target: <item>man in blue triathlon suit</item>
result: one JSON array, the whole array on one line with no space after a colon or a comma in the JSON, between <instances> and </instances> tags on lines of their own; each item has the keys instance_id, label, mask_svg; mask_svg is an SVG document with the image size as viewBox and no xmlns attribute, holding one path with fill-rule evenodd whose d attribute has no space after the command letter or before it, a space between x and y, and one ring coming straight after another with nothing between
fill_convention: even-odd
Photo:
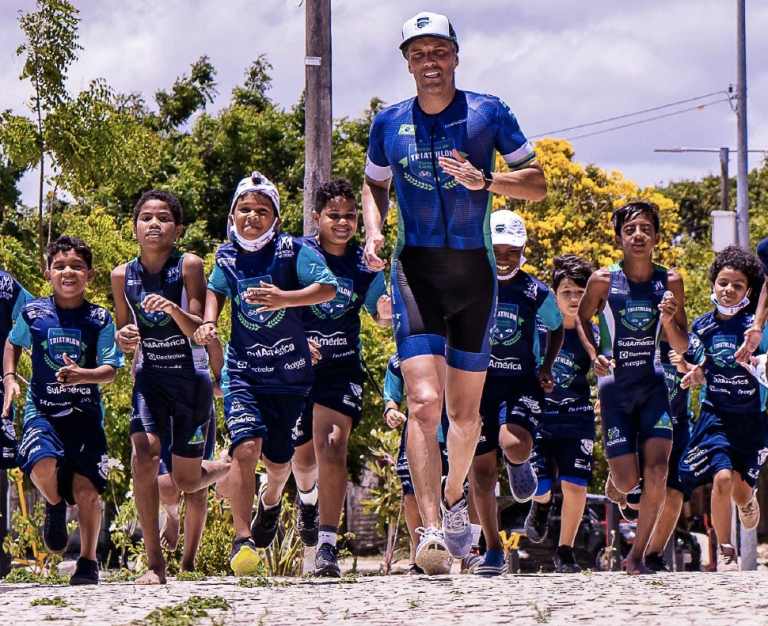
<instances>
[{"instance_id":1,"label":"man in blue triathlon suit","mask_svg":"<svg viewBox=\"0 0 768 626\"><path fill-rule=\"evenodd\" d=\"M642 448L643 460L642 468L643 487L635 541L625 564L628 574L649 574L654 572L644 562L645 550L664 505L669 456L672 449L673 425L667 388L658 348L662 328L673 350L681 355L689 349L683 280L678 273L655 264L652 259L653 250L660 240L658 207L649 201L632 200L612 213L616 244L623 251L623 260L613 266L600 269L590 277L578 314L583 331L581 337L599 378L598 389L606 454L611 472L609 479L621 493L629 493L638 485L641 475L638 448ZM592 317L599 312L601 348L599 352L592 331Z\"/></svg>"},{"instance_id":2,"label":"man in blue triathlon suit","mask_svg":"<svg viewBox=\"0 0 768 626\"><path fill-rule=\"evenodd\" d=\"M394 179L398 210L398 239L391 272L394 334L409 395L411 418L407 447L416 495L425 526L415 560L429 574L444 573L445 555L431 553L448 551L456 558L463 558L471 548L471 532L463 486L480 433L479 403L490 355L490 335L496 299L495 269L488 228L492 193L539 202L546 194L546 181L534 153L508 106L497 97L456 90L454 76L459 59L456 33L445 16L423 12L404 23L401 49L416 83L417 97L381 110L372 124L363 191L363 214L366 231L365 261L372 270L382 270L386 263L376 255L385 240L381 232L389 207L389 189ZM440 454L437 440L444 390L451 426L448 437L450 472L440 489ZM496 150L502 155L512 171L492 174ZM440 530L440 504L443 510L443 526Z\"/></svg>"}]
</instances>

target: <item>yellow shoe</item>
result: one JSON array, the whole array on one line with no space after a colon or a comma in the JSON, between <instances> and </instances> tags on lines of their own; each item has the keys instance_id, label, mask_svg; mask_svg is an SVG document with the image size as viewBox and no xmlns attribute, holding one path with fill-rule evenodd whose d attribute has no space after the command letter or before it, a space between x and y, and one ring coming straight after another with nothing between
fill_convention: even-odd
<instances>
[{"instance_id":1,"label":"yellow shoe","mask_svg":"<svg viewBox=\"0 0 768 626\"><path fill-rule=\"evenodd\" d=\"M261 560L251 537L237 537L234 542L230 561L230 565L236 576L240 577L254 574Z\"/></svg>"}]
</instances>

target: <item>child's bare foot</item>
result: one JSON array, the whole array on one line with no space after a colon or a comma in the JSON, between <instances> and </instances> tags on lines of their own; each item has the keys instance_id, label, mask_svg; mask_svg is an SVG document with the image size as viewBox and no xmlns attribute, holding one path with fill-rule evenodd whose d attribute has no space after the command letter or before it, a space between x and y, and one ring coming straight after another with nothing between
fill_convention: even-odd
<instances>
[{"instance_id":1,"label":"child's bare foot","mask_svg":"<svg viewBox=\"0 0 768 626\"><path fill-rule=\"evenodd\" d=\"M160 544L163 549L171 552L175 551L178 545L180 530L180 521L178 515L171 515L166 512L166 516L160 535Z\"/></svg>"},{"instance_id":2,"label":"child's bare foot","mask_svg":"<svg viewBox=\"0 0 768 626\"><path fill-rule=\"evenodd\" d=\"M133 583L137 585L153 585L166 584L166 580L165 567L163 566L162 568L150 569Z\"/></svg>"},{"instance_id":3,"label":"child's bare foot","mask_svg":"<svg viewBox=\"0 0 768 626\"><path fill-rule=\"evenodd\" d=\"M618 490L618 489L613 482L611 474L609 473L605 486L605 495L613 502L619 505L620 508L625 508L627 505L627 495Z\"/></svg>"},{"instance_id":4,"label":"child's bare foot","mask_svg":"<svg viewBox=\"0 0 768 626\"><path fill-rule=\"evenodd\" d=\"M228 476L226 476L218 481L217 481L215 489L215 500L218 502L228 499ZM229 464L231 464L231 458L226 450L223 450L219 456L219 460Z\"/></svg>"},{"instance_id":5,"label":"child's bare foot","mask_svg":"<svg viewBox=\"0 0 768 626\"><path fill-rule=\"evenodd\" d=\"M653 570L646 566L642 558L637 558L630 555L626 561L626 572L630 575L652 575L656 573Z\"/></svg>"}]
</instances>

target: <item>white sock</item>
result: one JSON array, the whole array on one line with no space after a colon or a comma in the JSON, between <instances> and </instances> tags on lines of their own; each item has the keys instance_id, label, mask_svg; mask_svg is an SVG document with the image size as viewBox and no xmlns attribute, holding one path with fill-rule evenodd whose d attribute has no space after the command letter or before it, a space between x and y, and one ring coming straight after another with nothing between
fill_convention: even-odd
<instances>
[{"instance_id":1,"label":"white sock","mask_svg":"<svg viewBox=\"0 0 768 626\"><path fill-rule=\"evenodd\" d=\"M337 543L337 532L335 531L319 530L318 535L318 546L324 544L328 544L335 547Z\"/></svg>"},{"instance_id":2,"label":"white sock","mask_svg":"<svg viewBox=\"0 0 768 626\"><path fill-rule=\"evenodd\" d=\"M261 503L264 510L270 510L277 507L280 503L281 502L281 498L279 497L277 501L274 504L270 505L265 502L262 495Z\"/></svg>"},{"instance_id":3,"label":"white sock","mask_svg":"<svg viewBox=\"0 0 768 626\"><path fill-rule=\"evenodd\" d=\"M472 531L472 546L475 548L479 546L479 542L482 531L482 527L480 524L476 524L472 523L471 525Z\"/></svg>"},{"instance_id":4,"label":"white sock","mask_svg":"<svg viewBox=\"0 0 768 626\"><path fill-rule=\"evenodd\" d=\"M299 498L302 504L307 505L315 505L318 500L318 491L317 484L316 482L310 491L304 492L298 489Z\"/></svg>"}]
</instances>

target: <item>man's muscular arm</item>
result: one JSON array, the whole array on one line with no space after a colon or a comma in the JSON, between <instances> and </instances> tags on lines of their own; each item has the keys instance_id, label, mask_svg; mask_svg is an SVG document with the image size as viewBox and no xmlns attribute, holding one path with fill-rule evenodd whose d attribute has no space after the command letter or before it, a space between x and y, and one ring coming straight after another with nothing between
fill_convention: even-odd
<instances>
[{"instance_id":1,"label":"man's muscular arm","mask_svg":"<svg viewBox=\"0 0 768 626\"><path fill-rule=\"evenodd\" d=\"M364 260L369 269L373 271L380 271L385 268L386 262L378 257L378 251L384 243L384 237L381 231L389 210L389 190L392 178L382 181L375 180L366 175L364 181L362 192L362 211L366 237L364 253Z\"/></svg>"}]
</instances>

